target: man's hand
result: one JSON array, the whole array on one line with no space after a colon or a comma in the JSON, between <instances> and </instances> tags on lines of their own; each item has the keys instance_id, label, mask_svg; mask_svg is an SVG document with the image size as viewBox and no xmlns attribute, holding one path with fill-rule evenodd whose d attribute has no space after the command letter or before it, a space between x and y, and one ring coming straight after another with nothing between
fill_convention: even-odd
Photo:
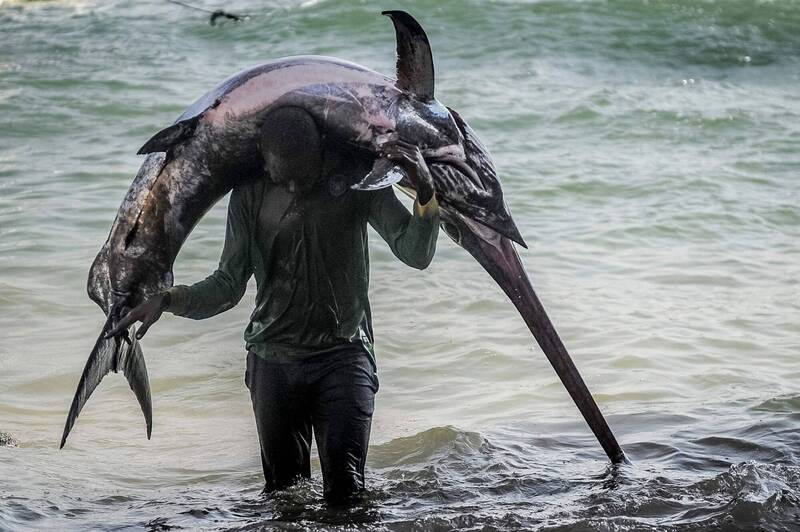
<instances>
[{"instance_id":1,"label":"man's hand","mask_svg":"<svg viewBox=\"0 0 800 532\"><path fill-rule=\"evenodd\" d=\"M417 200L420 205L426 205L433 196L434 190L432 178L427 165L418 147L415 145L400 139L394 139L385 142L380 149L382 154L395 163L403 167L417 192Z\"/></svg>"},{"instance_id":2,"label":"man's hand","mask_svg":"<svg viewBox=\"0 0 800 532\"><path fill-rule=\"evenodd\" d=\"M170 301L170 294L166 291L149 298L123 316L116 326L106 334L105 338L110 338L118 335L126 331L129 326L137 321L141 321L142 325L137 332L136 338L141 339L146 333L150 326L158 320L169 305Z\"/></svg>"}]
</instances>

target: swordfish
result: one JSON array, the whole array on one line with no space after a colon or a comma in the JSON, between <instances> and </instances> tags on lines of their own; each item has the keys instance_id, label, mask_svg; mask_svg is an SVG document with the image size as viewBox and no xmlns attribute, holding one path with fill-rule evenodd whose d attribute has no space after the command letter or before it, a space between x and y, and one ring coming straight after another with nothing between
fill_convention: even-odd
<instances>
[{"instance_id":1,"label":"swordfish","mask_svg":"<svg viewBox=\"0 0 800 532\"><path fill-rule=\"evenodd\" d=\"M419 23L405 11L384 11L394 24L397 43L396 79L355 64L326 56L298 56L275 60L237 73L195 101L172 125L154 135L138 152L146 156L120 207L108 237L89 270L88 295L106 313L106 321L85 366L68 415L61 442L61 448L88 398L107 373L123 371L144 413L148 439L152 431L152 404L146 365L133 326L124 337L104 338L126 312L147 298L173 286L172 265L183 243L201 217L232 188L260 174L263 165L258 147L259 129L268 113L283 107L298 107L308 112L326 134L370 154L375 161L370 172L351 186L357 190L372 190L395 185L414 196L413 184L402 169L382 155L381 144L390 138L400 138L418 145L430 169L440 206L442 228L456 243L471 253L511 299L612 462L627 460L533 290L513 244L526 245L506 206L491 156L476 135L456 111L444 106L434 96L434 67L428 38Z\"/></svg>"}]
</instances>

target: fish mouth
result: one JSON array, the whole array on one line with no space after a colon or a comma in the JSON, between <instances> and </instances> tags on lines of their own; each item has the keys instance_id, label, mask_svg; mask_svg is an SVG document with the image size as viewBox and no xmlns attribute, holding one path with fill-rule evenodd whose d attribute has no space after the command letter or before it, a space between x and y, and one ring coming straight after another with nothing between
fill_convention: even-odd
<instances>
[{"instance_id":1,"label":"fish mouth","mask_svg":"<svg viewBox=\"0 0 800 532\"><path fill-rule=\"evenodd\" d=\"M469 252L493 278L512 302L520 314L612 463L628 463L627 459L561 340L531 284L512 241L507 237L486 226L450 209L442 208L440 214L443 230L458 244Z\"/></svg>"}]
</instances>

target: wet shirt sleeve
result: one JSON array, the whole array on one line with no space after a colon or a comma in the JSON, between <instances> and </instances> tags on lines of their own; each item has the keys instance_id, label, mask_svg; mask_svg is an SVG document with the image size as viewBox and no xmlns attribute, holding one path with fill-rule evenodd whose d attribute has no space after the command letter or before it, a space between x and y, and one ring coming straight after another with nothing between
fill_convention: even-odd
<instances>
[{"instance_id":1,"label":"wet shirt sleeve","mask_svg":"<svg viewBox=\"0 0 800 532\"><path fill-rule=\"evenodd\" d=\"M167 310L174 314L194 319L201 319L213 316L231 308L239 302L245 293L248 281L253 272L250 258L251 236L250 226L253 222L242 189L236 188L232 193L229 203L224 247L217 270L205 279L190 286L178 285L170 288L170 304Z\"/></svg>"},{"instance_id":2,"label":"wet shirt sleeve","mask_svg":"<svg viewBox=\"0 0 800 532\"><path fill-rule=\"evenodd\" d=\"M386 188L375 192L370 205L369 223L389 245L394 255L407 265L419 269L424 269L429 265L434 255L438 233L439 223L438 205L435 196L425 205L421 207L415 199L413 210L413 216L401 203L391 188Z\"/></svg>"}]
</instances>

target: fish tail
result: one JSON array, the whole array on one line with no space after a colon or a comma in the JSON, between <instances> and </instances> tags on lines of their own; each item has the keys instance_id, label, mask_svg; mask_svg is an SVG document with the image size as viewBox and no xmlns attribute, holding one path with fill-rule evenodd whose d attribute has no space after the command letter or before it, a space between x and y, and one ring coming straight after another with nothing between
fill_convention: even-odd
<instances>
[{"instance_id":1,"label":"fish tail","mask_svg":"<svg viewBox=\"0 0 800 532\"><path fill-rule=\"evenodd\" d=\"M146 422L147 436L150 440L152 428L152 405L149 381L144 358L133 328L127 338L119 337L105 338L106 334L115 326L110 316L106 321L92 350L83 371L68 414L59 448L63 448L79 414L93 392L105 376L112 371L117 372L122 371L126 378L139 403Z\"/></svg>"},{"instance_id":2,"label":"fish tail","mask_svg":"<svg viewBox=\"0 0 800 532\"><path fill-rule=\"evenodd\" d=\"M135 328L132 328L130 338L132 339L124 358L124 362L121 369L127 380L130 387L137 399L145 419L146 425L146 433L148 440L151 438L152 428L152 403L149 379L141 345L136 338Z\"/></svg>"}]
</instances>

